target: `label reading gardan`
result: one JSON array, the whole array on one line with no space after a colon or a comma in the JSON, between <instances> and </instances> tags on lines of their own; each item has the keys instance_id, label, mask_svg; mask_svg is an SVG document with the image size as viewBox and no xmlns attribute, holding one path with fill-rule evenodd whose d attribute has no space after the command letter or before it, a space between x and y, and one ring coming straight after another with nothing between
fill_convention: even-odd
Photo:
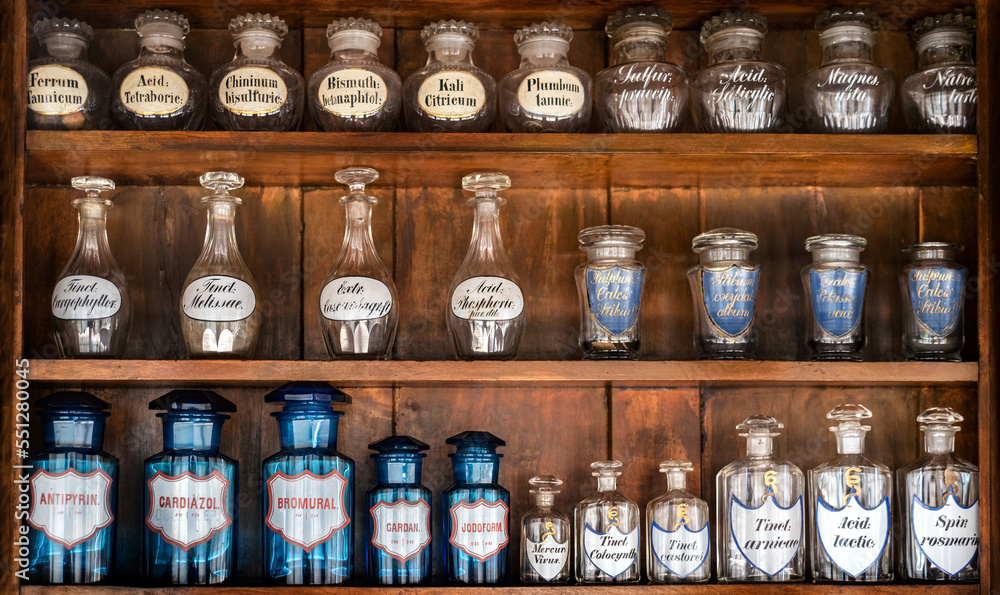
<instances>
[{"instance_id":1,"label":"label reading gardan","mask_svg":"<svg viewBox=\"0 0 1000 595\"><path fill-rule=\"evenodd\" d=\"M119 97L126 110L142 115L168 115L183 109L187 103L189 95L189 89L182 77L168 69L152 67L138 69L128 74L122 82L119 92Z\"/></svg>"}]
</instances>

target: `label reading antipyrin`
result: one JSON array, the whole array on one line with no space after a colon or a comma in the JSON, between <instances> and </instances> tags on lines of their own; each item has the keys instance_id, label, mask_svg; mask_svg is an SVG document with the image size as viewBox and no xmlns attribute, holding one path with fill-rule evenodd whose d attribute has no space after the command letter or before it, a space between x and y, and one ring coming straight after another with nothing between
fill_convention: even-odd
<instances>
[{"instance_id":1,"label":"label reading antipyrin","mask_svg":"<svg viewBox=\"0 0 1000 595\"><path fill-rule=\"evenodd\" d=\"M725 336L731 338L740 337L749 330L753 322L759 274L759 268L733 265L725 268L701 267L701 281L703 300L708 319L713 328Z\"/></svg>"},{"instance_id":2,"label":"label reading antipyrin","mask_svg":"<svg viewBox=\"0 0 1000 595\"><path fill-rule=\"evenodd\" d=\"M189 95L189 89L183 78L171 70L153 67L138 69L128 74L122 82L119 93L122 104L129 111L143 115L166 115L179 111L186 105Z\"/></svg>"},{"instance_id":3,"label":"label reading antipyrin","mask_svg":"<svg viewBox=\"0 0 1000 595\"><path fill-rule=\"evenodd\" d=\"M117 286L107 279L85 275L66 277L58 281L53 291L51 310L54 317L61 320L96 320L113 316L121 309L122 296Z\"/></svg>"},{"instance_id":4,"label":"label reading antipyrin","mask_svg":"<svg viewBox=\"0 0 1000 595\"><path fill-rule=\"evenodd\" d=\"M149 509L146 521L147 528L159 535L168 543L184 551L208 541L215 535L230 526L231 520L226 510L226 499L229 481L217 471L205 476L197 476L187 471L174 477L158 472L147 482L149 497Z\"/></svg>"},{"instance_id":5,"label":"label reading antipyrin","mask_svg":"<svg viewBox=\"0 0 1000 595\"><path fill-rule=\"evenodd\" d=\"M109 497L112 486L112 478L101 469L82 474L74 469L69 469L59 473L39 470L29 480L31 492L31 507L27 520L30 526L42 532L48 539L69 549L92 538L101 529L115 521L109 505Z\"/></svg>"},{"instance_id":6,"label":"label reading antipyrin","mask_svg":"<svg viewBox=\"0 0 1000 595\"><path fill-rule=\"evenodd\" d=\"M840 509L831 508L820 496L816 500L816 525L819 538L824 551L834 564L852 577L858 577L876 563L882 555L888 542L891 514L888 498L883 499L878 505L870 509L863 507L856 496L851 496Z\"/></svg>"},{"instance_id":7,"label":"label reading antipyrin","mask_svg":"<svg viewBox=\"0 0 1000 595\"><path fill-rule=\"evenodd\" d=\"M585 281L587 292L589 311L599 327L610 335L616 336L629 331L638 323L641 294L645 272L642 268L628 268L620 266L599 266L587 265L585 269Z\"/></svg>"},{"instance_id":8,"label":"label reading antipyrin","mask_svg":"<svg viewBox=\"0 0 1000 595\"><path fill-rule=\"evenodd\" d=\"M782 508L775 501L775 497L770 497L758 508L748 508L733 495L730 505L730 517L731 535L741 553L750 564L768 576L774 576L786 567L796 556L802 543L803 529L803 509L801 496L791 507Z\"/></svg>"},{"instance_id":9,"label":"label reading antipyrin","mask_svg":"<svg viewBox=\"0 0 1000 595\"><path fill-rule=\"evenodd\" d=\"M441 71L431 76L422 83L418 91L418 102L420 109L434 117L457 120L467 118L476 114L483 109L486 99L485 89L480 81L473 75L459 71Z\"/></svg>"},{"instance_id":10,"label":"label reading antipyrin","mask_svg":"<svg viewBox=\"0 0 1000 595\"><path fill-rule=\"evenodd\" d=\"M867 277L865 272L846 270L842 268L833 269L811 269L809 273L813 313L818 326L827 334L836 339L844 338L852 334L861 322Z\"/></svg>"},{"instance_id":11,"label":"label reading antipyrin","mask_svg":"<svg viewBox=\"0 0 1000 595\"><path fill-rule=\"evenodd\" d=\"M401 499L391 503L380 501L371 510L373 532L372 544L393 558L401 562L405 562L419 553L431 543L430 508L426 500L408 501Z\"/></svg>"},{"instance_id":12,"label":"label reading antipyrin","mask_svg":"<svg viewBox=\"0 0 1000 595\"><path fill-rule=\"evenodd\" d=\"M265 512L265 523L269 529L277 533L287 542L302 548L308 552L318 545L329 540L335 533L348 525L351 521L344 506L344 496L348 480L336 470L321 476L308 471L304 471L293 476L278 471L267 480L268 508Z\"/></svg>"},{"instance_id":13,"label":"label reading antipyrin","mask_svg":"<svg viewBox=\"0 0 1000 595\"><path fill-rule=\"evenodd\" d=\"M517 96L520 107L530 113L554 117L567 117L577 113L584 107L586 98L583 84L578 77L570 73L557 71L540 71L531 74L523 80L519 86Z\"/></svg>"},{"instance_id":14,"label":"label reading antipyrin","mask_svg":"<svg viewBox=\"0 0 1000 595\"><path fill-rule=\"evenodd\" d=\"M908 291L917 321L921 328L938 337L947 335L954 330L961 318L963 302L963 290L966 279L966 271L940 267L930 269L911 269L908 278Z\"/></svg>"},{"instance_id":15,"label":"label reading antipyrin","mask_svg":"<svg viewBox=\"0 0 1000 595\"><path fill-rule=\"evenodd\" d=\"M355 68L350 68L333 72L320 82L317 100L323 109L336 115L350 117L360 117L374 114L384 106L387 98L387 88L383 79L371 71Z\"/></svg>"},{"instance_id":16,"label":"label reading antipyrin","mask_svg":"<svg viewBox=\"0 0 1000 595\"><path fill-rule=\"evenodd\" d=\"M219 84L218 97L223 106L230 111L242 115L262 115L274 113L284 105L287 95L287 86L278 74L268 69L257 67L243 67L228 73Z\"/></svg>"},{"instance_id":17,"label":"label reading antipyrin","mask_svg":"<svg viewBox=\"0 0 1000 595\"><path fill-rule=\"evenodd\" d=\"M88 97L88 86L82 75L67 67L55 65L46 65L33 68L28 74L27 97L28 108L37 113L45 115L65 115L81 110Z\"/></svg>"}]
</instances>

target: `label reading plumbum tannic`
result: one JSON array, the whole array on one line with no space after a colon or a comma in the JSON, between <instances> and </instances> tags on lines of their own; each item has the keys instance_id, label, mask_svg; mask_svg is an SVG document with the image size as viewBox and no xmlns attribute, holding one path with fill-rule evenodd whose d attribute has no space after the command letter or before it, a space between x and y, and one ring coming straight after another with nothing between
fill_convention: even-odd
<instances>
[{"instance_id":1,"label":"label reading plumbum tannic","mask_svg":"<svg viewBox=\"0 0 1000 595\"><path fill-rule=\"evenodd\" d=\"M823 270L812 269L809 271L813 313L818 326L827 334L834 338L839 339L851 335L861 322L867 275L863 272L848 271L842 268Z\"/></svg>"},{"instance_id":2,"label":"label reading plumbum tannic","mask_svg":"<svg viewBox=\"0 0 1000 595\"><path fill-rule=\"evenodd\" d=\"M355 68L350 68L333 72L321 81L318 90L319 105L325 110L338 116L357 117L367 116L377 112L384 106L387 96L387 88L383 79L371 71Z\"/></svg>"},{"instance_id":3,"label":"label reading plumbum tannic","mask_svg":"<svg viewBox=\"0 0 1000 595\"><path fill-rule=\"evenodd\" d=\"M166 115L179 111L186 105L189 95L189 89L182 77L168 69L152 67L138 69L128 74L122 82L119 93L122 104L128 110L141 115Z\"/></svg>"},{"instance_id":4,"label":"label reading plumbum tannic","mask_svg":"<svg viewBox=\"0 0 1000 595\"><path fill-rule=\"evenodd\" d=\"M509 542L508 525L509 508L503 501L488 502L482 498L472 503L461 501L452 506L450 510L452 528L449 543L466 554L482 562L492 557L501 551Z\"/></svg>"},{"instance_id":5,"label":"label reading plumbum tannic","mask_svg":"<svg viewBox=\"0 0 1000 595\"><path fill-rule=\"evenodd\" d=\"M624 573L637 562L637 557L639 542L639 531L637 525L631 532L625 533L617 526L613 526L605 533L598 533L587 523L585 529L584 541L585 553L590 562L606 575L613 578Z\"/></svg>"},{"instance_id":6,"label":"label reading plumbum tannic","mask_svg":"<svg viewBox=\"0 0 1000 595\"><path fill-rule=\"evenodd\" d=\"M239 279L218 275L198 278L185 287L182 296L182 309L185 315L196 320L215 322L229 322L242 320L249 317L254 312L256 304L255 294L249 284Z\"/></svg>"},{"instance_id":7,"label":"label reading plumbum tannic","mask_svg":"<svg viewBox=\"0 0 1000 595\"><path fill-rule=\"evenodd\" d=\"M709 322L713 328L726 337L733 338L741 336L749 330L754 316L756 294L760 268L733 265L725 268L701 267L701 279L703 302Z\"/></svg>"},{"instance_id":8,"label":"label reading plumbum tannic","mask_svg":"<svg viewBox=\"0 0 1000 595\"><path fill-rule=\"evenodd\" d=\"M226 74L219 85L218 94L220 102L228 110L241 115L263 115L276 112L284 105L287 95L287 86L278 74L268 69L257 67L243 67Z\"/></svg>"},{"instance_id":9,"label":"label reading plumbum tannic","mask_svg":"<svg viewBox=\"0 0 1000 595\"><path fill-rule=\"evenodd\" d=\"M321 476L305 471L292 476L278 471L266 481L268 493L268 508L265 512L265 522L268 528L277 533L287 542L302 548L308 552L318 545L329 540L335 533L348 525L351 521L344 506L344 495L348 480L336 470Z\"/></svg>"},{"instance_id":10,"label":"label reading plumbum tannic","mask_svg":"<svg viewBox=\"0 0 1000 595\"><path fill-rule=\"evenodd\" d=\"M966 278L966 271L941 267L930 269L911 269L908 278L908 291L917 321L921 328L938 337L947 335L953 331L961 318L963 294Z\"/></svg>"},{"instance_id":11,"label":"label reading plumbum tannic","mask_svg":"<svg viewBox=\"0 0 1000 595\"><path fill-rule=\"evenodd\" d=\"M560 118L571 116L579 111L584 105L586 100L583 83L574 75L566 72L554 71L539 71L530 75L523 80L519 86L517 95L520 106L527 112L540 115Z\"/></svg>"},{"instance_id":12,"label":"label reading plumbum tannic","mask_svg":"<svg viewBox=\"0 0 1000 595\"><path fill-rule=\"evenodd\" d=\"M63 66L53 65L44 65L32 69L28 76L27 100L28 108L37 113L48 115L65 115L81 110L88 97L88 87L84 77L74 70Z\"/></svg>"},{"instance_id":13,"label":"label reading plumbum tannic","mask_svg":"<svg viewBox=\"0 0 1000 595\"><path fill-rule=\"evenodd\" d=\"M320 311L324 318L337 321L348 321L369 320L384 317L390 312L393 302L391 293L387 285L376 279L358 276L347 276L334 279L322 288L320 299Z\"/></svg>"},{"instance_id":14,"label":"label reading plumbum tannic","mask_svg":"<svg viewBox=\"0 0 1000 595\"><path fill-rule=\"evenodd\" d=\"M546 581L550 581L557 577L566 567L568 560L569 543L557 543L552 535L545 535L540 542L533 541L529 536L526 540L526 551L522 554L527 557L531 568Z\"/></svg>"},{"instance_id":15,"label":"label reading plumbum tannic","mask_svg":"<svg viewBox=\"0 0 1000 595\"><path fill-rule=\"evenodd\" d=\"M955 575L968 566L978 552L980 540L979 500L968 507L962 507L954 495L947 496L941 506L932 508L924 504L915 494L911 506L911 530L921 552L936 566L950 575Z\"/></svg>"},{"instance_id":16,"label":"label reading plumbum tannic","mask_svg":"<svg viewBox=\"0 0 1000 595\"><path fill-rule=\"evenodd\" d=\"M451 306L452 313L460 319L493 321L512 320L522 313L524 302L523 295L517 284L506 278L491 276L480 276L467 279L458 284L452 295Z\"/></svg>"},{"instance_id":17,"label":"label reading plumbum tannic","mask_svg":"<svg viewBox=\"0 0 1000 595\"><path fill-rule=\"evenodd\" d=\"M121 309L122 297L117 286L109 280L98 277L85 275L77 275L64 278L57 282L53 292L51 309L54 317L61 320L96 320L113 316Z\"/></svg>"},{"instance_id":18,"label":"label reading plumbum tannic","mask_svg":"<svg viewBox=\"0 0 1000 595\"><path fill-rule=\"evenodd\" d=\"M214 472L207 476L197 476L187 471L174 477L158 472L147 483L149 495L149 511L145 522L148 528L159 535L168 543L184 551L188 551L195 546L209 541L213 536L229 527L232 521L226 510L226 500L229 482L220 472Z\"/></svg>"},{"instance_id":19,"label":"label reading plumbum tannic","mask_svg":"<svg viewBox=\"0 0 1000 595\"><path fill-rule=\"evenodd\" d=\"M486 99L485 89L482 83L474 76L468 73L460 71L442 71L432 75L422 83L418 91L418 104L421 110L434 117L446 119L464 119L476 114L483 109Z\"/></svg>"},{"instance_id":20,"label":"label reading plumbum tannic","mask_svg":"<svg viewBox=\"0 0 1000 595\"><path fill-rule=\"evenodd\" d=\"M29 480L31 491L31 507L27 521L30 526L42 532L46 538L67 548L71 548L91 538L101 529L115 521L109 505L109 496L112 485L112 478L102 469L83 474L73 469L68 469L59 473L39 470Z\"/></svg>"},{"instance_id":21,"label":"label reading plumbum tannic","mask_svg":"<svg viewBox=\"0 0 1000 595\"><path fill-rule=\"evenodd\" d=\"M390 503L381 500L370 511L373 529L372 542L374 546L400 562L405 562L418 554L428 546L431 540L430 507L426 500L408 501L400 499Z\"/></svg>"},{"instance_id":22,"label":"label reading plumbum tannic","mask_svg":"<svg viewBox=\"0 0 1000 595\"><path fill-rule=\"evenodd\" d=\"M730 505L730 521L732 538L746 560L753 566L768 576L774 576L785 568L797 554L801 545L803 533L803 516L802 497L797 498L794 504L787 508L780 507L772 496L757 508L748 508L733 495Z\"/></svg>"},{"instance_id":23,"label":"label reading plumbum tannic","mask_svg":"<svg viewBox=\"0 0 1000 595\"><path fill-rule=\"evenodd\" d=\"M840 510L832 508L820 496L816 500L816 528L824 551L837 567L853 577L857 577L866 571L880 559L888 543L891 515L888 497L884 498L878 505L870 509L863 507L856 496L851 496Z\"/></svg>"}]
</instances>

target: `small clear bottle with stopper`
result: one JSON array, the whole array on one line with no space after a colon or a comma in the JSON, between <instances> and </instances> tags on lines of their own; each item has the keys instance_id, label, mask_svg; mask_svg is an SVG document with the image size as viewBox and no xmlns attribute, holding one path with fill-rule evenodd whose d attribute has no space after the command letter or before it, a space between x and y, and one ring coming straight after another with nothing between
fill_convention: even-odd
<instances>
[{"instance_id":1,"label":"small clear bottle with stopper","mask_svg":"<svg viewBox=\"0 0 1000 595\"><path fill-rule=\"evenodd\" d=\"M660 583L705 582L711 575L709 513L708 504L686 490L686 474L692 471L693 465L688 461L672 459L660 463L659 470L666 475L667 492L649 502L646 509L646 525L649 541L646 551L646 564L647 574L651 582Z\"/></svg>"},{"instance_id":2,"label":"small clear bottle with stopper","mask_svg":"<svg viewBox=\"0 0 1000 595\"><path fill-rule=\"evenodd\" d=\"M598 478L598 492L579 502L574 511L574 524L575 538L574 551L576 579L579 584L637 583L640 579L640 565L639 550L641 539L640 512L636 503L626 497L617 490L617 478L621 475L622 461L612 460L592 462L593 475Z\"/></svg>"},{"instance_id":3,"label":"small clear bottle with stopper","mask_svg":"<svg viewBox=\"0 0 1000 595\"><path fill-rule=\"evenodd\" d=\"M967 268L955 261L957 256L963 249L963 245L943 242L922 242L903 249L910 261L901 271L900 284L903 301L903 324L902 343L907 359L916 360L960 361L965 341L963 321Z\"/></svg>"},{"instance_id":4,"label":"small clear bottle with stopper","mask_svg":"<svg viewBox=\"0 0 1000 595\"><path fill-rule=\"evenodd\" d=\"M868 243L864 237L839 234L829 234L809 237L805 244L806 250L812 253L813 262L802 269L801 274L809 311L809 332L806 343L814 360L842 360L861 361L863 348L865 344L864 309L868 279L871 273L866 266L860 263L860 254Z\"/></svg>"},{"instance_id":5,"label":"small clear bottle with stopper","mask_svg":"<svg viewBox=\"0 0 1000 595\"><path fill-rule=\"evenodd\" d=\"M530 493L534 495L535 508L529 511L522 517L520 578L523 583L544 583L548 584L567 583L570 577L570 557L571 521L566 515L553 510L555 496L560 493L559 487L563 485L563 481L555 476L544 475L532 477L528 482L532 487Z\"/></svg>"},{"instance_id":6,"label":"small clear bottle with stopper","mask_svg":"<svg viewBox=\"0 0 1000 595\"><path fill-rule=\"evenodd\" d=\"M363 167L352 167L335 173L335 180L349 187L350 193L340 198L347 215L344 241L336 261L323 281L319 301L319 320L327 350L332 358L386 358L390 356L397 326L398 316L397 294L391 275L377 254L373 242L371 228L371 211L378 199L365 193L365 186L374 182L379 174L375 169Z\"/></svg>"},{"instance_id":7,"label":"small clear bottle with stopper","mask_svg":"<svg viewBox=\"0 0 1000 595\"><path fill-rule=\"evenodd\" d=\"M863 455L865 438L871 427L861 423L873 415L864 405L847 404L838 406L827 414L827 418L840 424L829 429L836 437L838 456L808 472L811 517L810 548L812 564L812 578L814 582L887 582L893 579L891 522L892 476L888 467Z\"/></svg>"}]
</instances>

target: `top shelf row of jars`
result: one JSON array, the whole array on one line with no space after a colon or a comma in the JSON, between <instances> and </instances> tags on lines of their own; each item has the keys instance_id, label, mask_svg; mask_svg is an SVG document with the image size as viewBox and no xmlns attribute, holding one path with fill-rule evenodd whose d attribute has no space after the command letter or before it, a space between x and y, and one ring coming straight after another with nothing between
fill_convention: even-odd
<instances>
[{"instance_id":1,"label":"top shelf row of jars","mask_svg":"<svg viewBox=\"0 0 1000 595\"><path fill-rule=\"evenodd\" d=\"M141 44L138 58L119 67L112 78L87 61L86 52L94 32L85 22L61 18L36 21L33 32L45 51L29 63L27 128L68 130L112 127L109 111L119 128L134 130L198 130L208 107L220 129L242 131L286 131L298 128L307 102L316 125L327 131L395 131L401 112L408 129L415 132L486 132L498 114L510 132L584 132L593 112L604 132L678 132L689 109L697 130L716 133L790 132L803 127L817 133L879 133L886 129L894 96L894 74L871 60L871 47L882 20L871 8L835 8L816 17L824 64L802 77L804 104L788 116L786 71L781 65L761 60L760 49L767 30L767 18L755 12L725 10L704 23L700 37L711 63L690 78L684 68L666 61L667 34L672 30L672 15L659 7L641 6L619 10L608 18L605 29L613 48L614 64L594 76L569 64L567 56L574 31L564 24L543 22L521 28L513 34L522 63L498 82L471 61L479 29L466 21L437 21L424 27L421 36L428 52L428 63L405 80L377 59L382 27L372 20L353 18L335 20L326 30L332 59L308 80L281 60L279 48L289 28L282 19L259 13L237 16L228 25L237 49L234 60L214 70L208 82L182 56L189 23L180 13L161 10L146 11L134 21ZM912 28L920 69L903 80L901 98L908 129L923 133L975 133L977 104L976 71L971 58L976 22L970 8L920 19Z\"/></svg>"}]
</instances>

